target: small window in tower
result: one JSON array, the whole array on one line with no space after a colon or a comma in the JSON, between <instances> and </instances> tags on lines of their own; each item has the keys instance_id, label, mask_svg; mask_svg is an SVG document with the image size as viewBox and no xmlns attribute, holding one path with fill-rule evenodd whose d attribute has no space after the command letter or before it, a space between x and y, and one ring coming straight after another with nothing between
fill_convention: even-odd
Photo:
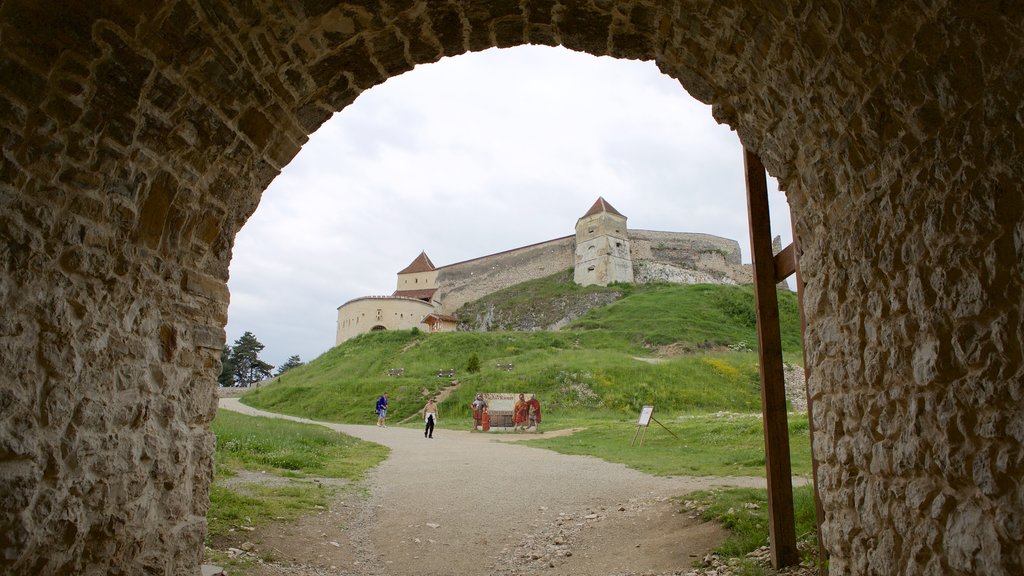
<instances>
[{"instance_id":1,"label":"small window in tower","mask_svg":"<svg viewBox=\"0 0 1024 576\"><path fill-rule=\"evenodd\" d=\"M415 281L415 283L418 283L418 278L416 278Z\"/></svg>"},{"instance_id":2,"label":"small window in tower","mask_svg":"<svg viewBox=\"0 0 1024 576\"><path fill-rule=\"evenodd\" d=\"M616 242L616 247L621 249L622 245L620 242Z\"/></svg>"},{"instance_id":3,"label":"small window in tower","mask_svg":"<svg viewBox=\"0 0 1024 576\"><path fill-rule=\"evenodd\" d=\"M618 229L615 230L616 233L620 233L620 230Z\"/></svg>"},{"instance_id":4,"label":"small window in tower","mask_svg":"<svg viewBox=\"0 0 1024 576\"><path fill-rule=\"evenodd\" d=\"M589 227L588 229L588 233L593 233L595 229L593 227Z\"/></svg>"},{"instance_id":5,"label":"small window in tower","mask_svg":"<svg viewBox=\"0 0 1024 576\"><path fill-rule=\"evenodd\" d=\"M595 266L591 265L592 266L589 266L587 270L591 272L593 272L595 270Z\"/></svg>"}]
</instances>

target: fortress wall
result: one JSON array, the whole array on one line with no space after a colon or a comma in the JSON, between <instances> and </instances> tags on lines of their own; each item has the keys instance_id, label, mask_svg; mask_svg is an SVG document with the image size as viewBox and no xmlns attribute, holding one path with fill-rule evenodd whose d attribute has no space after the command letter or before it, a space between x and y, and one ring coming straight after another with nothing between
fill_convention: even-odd
<instances>
[{"instance_id":1,"label":"fortress wall","mask_svg":"<svg viewBox=\"0 0 1024 576\"><path fill-rule=\"evenodd\" d=\"M521 282L538 279L572 267L574 262L575 236L565 237L438 268L436 300L441 303L438 311L449 315L466 303Z\"/></svg>"},{"instance_id":2,"label":"fortress wall","mask_svg":"<svg viewBox=\"0 0 1024 576\"><path fill-rule=\"evenodd\" d=\"M644 230L629 230L629 236L631 257L635 266L641 266L645 263L653 262L661 265L647 268L656 269L679 268L702 273L695 276L707 280L717 279L722 282L731 283L752 283L750 265L742 265L740 247L737 241L707 234L693 233L664 232ZM647 277L639 273L637 281L641 281Z\"/></svg>"},{"instance_id":3,"label":"fortress wall","mask_svg":"<svg viewBox=\"0 0 1024 576\"><path fill-rule=\"evenodd\" d=\"M630 255L635 267L641 268L637 281L654 281L659 280L686 283L751 283L750 265L741 265L740 247L737 241L706 234L650 231L646 230L628 230ZM439 312L451 314L464 304L524 281L537 279L574 266L576 236L565 237L438 268L436 301L440 302Z\"/></svg>"},{"instance_id":4,"label":"fortress wall","mask_svg":"<svg viewBox=\"0 0 1024 576\"><path fill-rule=\"evenodd\" d=\"M382 326L388 330L410 329L414 327L427 328L420 323L424 317L433 311L432 305L417 299L396 297L372 296L352 300L338 308L338 321L336 337L336 345L356 336L371 331L374 326Z\"/></svg>"}]
</instances>

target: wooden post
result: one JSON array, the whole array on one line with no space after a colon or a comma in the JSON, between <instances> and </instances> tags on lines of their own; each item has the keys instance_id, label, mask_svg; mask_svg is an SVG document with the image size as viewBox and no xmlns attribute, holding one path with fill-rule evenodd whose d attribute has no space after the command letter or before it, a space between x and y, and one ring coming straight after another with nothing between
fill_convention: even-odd
<instances>
[{"instance_id":1,"label":"wooden post","mask_svg":"<svg viewBox=\"0 0 1024 576\"><path fill-rule=\"evenodd\" d=\"M799 563L799 555L796 545L789 444L779 319L776 286L775 259L773 255L765 169L757 155L744 148L744 162L747 193L758 336L766 467L768 491L769 528L772 564L777 569Z\"/></svg>"}]
</instances>

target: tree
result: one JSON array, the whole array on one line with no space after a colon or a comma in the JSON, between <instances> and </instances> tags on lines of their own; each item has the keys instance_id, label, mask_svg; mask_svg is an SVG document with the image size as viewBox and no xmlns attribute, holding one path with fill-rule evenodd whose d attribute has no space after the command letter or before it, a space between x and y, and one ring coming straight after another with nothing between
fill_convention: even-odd
<instances>
[{"instance_id":1,"label":"tree","mask_svg":"<svg viewBox=\"0 0 1024 576\"><path fill-rule=\"evenodd\" d=\"M235 343L231 351L230 360L233 366L235 385L247 387L270 377L274 366L260 360L259 353L266 347L250 332L246 331Z\"/></svg>"},{"instance_id":2,"label":"tree","mask_svg":"<svg viewBox=\"0 0 1024 576\"><path fill-rule=\"evenodd\" d=\"M471 373L480 372L480 359L475 351L469 358L467 362L466 368L467 372Z\"/></svg>"},{"instance_id":3,"label":"tree","mask_svg":"<svg viewBox=\"0 0 1024 576\"><path fill-rule=\"evenodd\" d=\"M292 355L287 359L285 363L279 366L275 376L280 376L290 369L303 365L299 355Z\"/></svg>"},{"instance_id":4,"label":"tree","mask_svg":"<svg viewBox=\"0 0 1024 576\"><path fill-rule=\"evenodd\" d=\"M234 367L231 358L232 350L230 346L224 345L221 358L222 368L220 375L218 377L218 382L221 387L229 387L234 385Z\"/></svg>"}]
</instances>

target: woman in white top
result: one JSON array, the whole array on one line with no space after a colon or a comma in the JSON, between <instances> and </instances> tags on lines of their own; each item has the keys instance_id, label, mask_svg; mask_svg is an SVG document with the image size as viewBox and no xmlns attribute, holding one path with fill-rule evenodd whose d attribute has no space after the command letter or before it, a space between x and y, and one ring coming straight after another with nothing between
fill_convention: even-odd
<instances>
[{"instance_id":1,"label":"woman in white top","mask_svg":"<svg viewBox=\"0 0 1024 576\"><path fill-rule=\"evenodd\" d=\"M432 438L432 434L437 420L437 405L434 398L431 398L427 403L423 411L424 412L425 426L424 436L427 438Z\"/></svg>"}]
</instances>

